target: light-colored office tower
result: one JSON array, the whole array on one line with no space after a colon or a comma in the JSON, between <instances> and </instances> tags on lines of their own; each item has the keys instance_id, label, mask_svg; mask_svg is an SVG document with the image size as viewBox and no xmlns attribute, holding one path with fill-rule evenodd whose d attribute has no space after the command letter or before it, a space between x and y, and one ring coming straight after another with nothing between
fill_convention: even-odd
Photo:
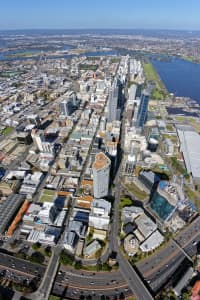
<instances>
[{"instance_id":1,"label":"light-colored office tower","mask_svg":"<svg viewBox=\"0 0 200 300\"><path fill-rule=\"evenodd\" d=\"M108 122L113 122L111 121L117 120L119 119L118 102L119 90L117 84L117 80L115 77L115 79L111 88L110 87L109 95L108 106L109 104L108 111Z\"/></svg>"},{"instance_id":2,"label":"light-colored office tower","mask_svg":"<svg viewBox=\"0 0 200 300\"><path fill-rule=\"evenodd\" d=\"M43 131L37 130L39 131L33 130L32 129L31 135L34 143L40 152L47 153L53 153L53 144L49 142L45 141L45 139Z\"/></svg>"},{"instance_id":3,"label":"light-colored office tower","mask_svg":"<svg viewBox=\"0 0 200 300\"><path fill-rule=\"evenodd\" d=\"M95 160L92 166L93 173L94 189L94 198L98 198L97 199L105 197L108 195L109 186L110 172L111 162L109 158L102 152L101 152L96 155Z\"/></svg>"},{"instance_id":4,"label":"light-colored office tower","mask_svg":"<svg viewBox=\"0 0 200 300\"><path fill-rule=\"evenodd\" d=\"M43 147L42 143L44 142L44 137L43 132L38 130L37 132L34 128L31 133L31 136L35 145L36 145L39 151L43 152Z\"/></svg>"}]
</instances>

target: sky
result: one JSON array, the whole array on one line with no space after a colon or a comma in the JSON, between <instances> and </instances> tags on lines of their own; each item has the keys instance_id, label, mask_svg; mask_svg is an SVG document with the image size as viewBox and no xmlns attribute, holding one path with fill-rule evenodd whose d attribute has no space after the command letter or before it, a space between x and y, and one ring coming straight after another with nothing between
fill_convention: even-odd
<instances>
[{"instance_id":1,"label":"sky","mask_svg":"<svg viewBox=\"0 0 200 300\"><path fill-rule=\"evenodd\" d=\"M137 29L177 29L200 30L200 0L0 0L0 30L9 29L86 29L90 28Z\"/></svg>"}]
</instances>

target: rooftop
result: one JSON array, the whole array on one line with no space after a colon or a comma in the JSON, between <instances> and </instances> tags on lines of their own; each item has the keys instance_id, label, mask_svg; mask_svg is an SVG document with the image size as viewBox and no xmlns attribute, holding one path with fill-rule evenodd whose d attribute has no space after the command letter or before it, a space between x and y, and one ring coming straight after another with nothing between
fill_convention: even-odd
<instances>
[{"instance_id":1,"label":"rooftop","mask_svg":"<svg viewBox=\"0 0 200 300\"><path fill-rule=\"evenodd\" d=\"M94 162L92 167L97 170L101 169L109 165L111 164L109 163L111 163L109 158L102 152L101 152L97 154L95 158L95 162Z\"/></svg>"}]
</instances>

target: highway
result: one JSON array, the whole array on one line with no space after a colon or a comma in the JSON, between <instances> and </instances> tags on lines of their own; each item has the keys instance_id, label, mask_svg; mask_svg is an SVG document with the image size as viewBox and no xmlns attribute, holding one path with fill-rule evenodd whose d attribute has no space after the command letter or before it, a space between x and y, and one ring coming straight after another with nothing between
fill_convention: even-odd
<instances>
[{"instance_id":1,"label":"highway","mask_svg":"<svg viewBox=\"0 0 200 300\"><path fill-rule=\"evenodd\" d=\"M96 297L94 298L99 300L102 295L112 296L121 294L128 296L132 295L132 291L129 288L126 282L120 272L121 271L109 272L89 272L81 270L79 271L72 268L64 268L65 270L59 272L56 277L54 285L52 290L53 294L60 296L71 297L73 296L73 299L79 299L80 295Z\"/></svg>"},{"instance_id":2,"label":"highway","mask_svg":"<svg viewBox=\"0 0 200 300\"><path fill-rule=\"evenodd\" d=\"M146 259L141 262L137 262L136 266L140 273L149 285L152 290L156 292L166 283L181 265L184 261L189 263L188 256L192 257L193 255L197 253L197 249L196 245L200 240L200 234L199 229L200 221L200 217L198 217L186 228L177 235L174 239L175 241L171 240L167 245L153 255ZM183 252L180 248L181 246L184 250ZM185 250L186 254L184 255Z\"/></svg>"},{"instance_id":3,"label":"highway","mask_svg":"<svg viewBox=\"0 0 200 300\"><path fill-rule=\"evenodd\" d=\"M24 272L28 274L36 276L36 275L40 274L41 278L44 274L45 272L45 267L39 264L37 264L18 258L15 257L7 254L1 253L0 254L0 263L1 267L9 268L13 270L13 271L18 270L16 271Z\"/></svg>"}]
</instances>

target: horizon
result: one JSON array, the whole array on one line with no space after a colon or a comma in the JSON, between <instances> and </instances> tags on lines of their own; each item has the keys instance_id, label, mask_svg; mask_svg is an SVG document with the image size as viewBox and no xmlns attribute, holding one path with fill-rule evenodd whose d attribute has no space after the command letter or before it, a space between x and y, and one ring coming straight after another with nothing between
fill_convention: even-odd
<instances>
[{"instance_id":1,"label":"horizon","mask_svg":"<svg viewBox=\"0 0 200 300\"><path fill-rule=\"evenodd\" d=\"M18 1L12 0L8 0L1 4L0 19L0 30L14 30L43 29L66 30L74 29L78 30L91 29L135 29L168 30L200 30L200 20L199 18L200 4L197 0L192 0L189 2L186 0L170 0L161 3L156 0L131 0L118 1L114 0L96 2L94 6L94 0L84 0L86 1L76 0L67 3L65 0L59 0L55 2L54 0L28 0L30 1L22 0Z\"/></svg>"},{"instance_id":2,"label":"horizon","mask_svg":"<svg viewBox=\"0 0 200 300\"><path fill-rule=\"evenodd\" d=\"M33 31L31 30L38 31L44 30L49 31L53 31L53 30L57 31L62 30L60 31L66 30L73 31L77 30L81 31L94 30L102 30L109 31L107 30L119 31L123 31L127 30L127 31L131 30L140 31L170 31L189 32L187 33L196 32L200 32L200 29L190 29L184 28L180 29L172 28L141 28L137 27L129 28L111 28L113 27L108 28L98 27L78 28L79 27L75 28L55 28L45 28L47 27L36 28L32 27L34 28L10 28L0 29L0 32L9 31Z\"/></svg>"}]
</instances>

